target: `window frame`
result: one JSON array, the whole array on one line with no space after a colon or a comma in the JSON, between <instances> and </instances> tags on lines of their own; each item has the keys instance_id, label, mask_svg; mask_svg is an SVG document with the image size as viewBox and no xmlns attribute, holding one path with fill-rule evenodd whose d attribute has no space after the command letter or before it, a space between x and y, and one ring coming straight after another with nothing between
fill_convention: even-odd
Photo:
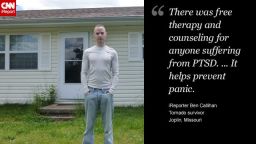
<instances>
[{"instance_id":1,"label":"window frame","mask_svg":"<svg viewBox=\"0 0 256 144\"><path fill-rule=\"evenodd\" d=\"M7 60L6 62L7 58L7 38L6 34L0 33L0 35L5 37L5 47L4 51L0 51L0 54L4 54L4 69L0 69L0 71L2 71L6 70L7 66Z\"/></svg>"},{"instance_id":2,"label":"window frame","mask_svg":"<svg viewBox=\"0 0 256 144\"><path fill-rule=\"evenodd\" d=\"M38 34L10 34L9 37L9 46L8 44L9 54L9 69L12 70L38 70L39 68L39 60L38 62L39 56L39 44L40 39ZM37 54L37 64L36 68L28 68L18 69L20 68L16 69L18 68L11 69L11 54ZM22 35L24 36L29 35L35 37L37 40L37 50L25 50L21 51L17 50L11 50L11 39L10 37L13 36L19 36Z\"/></svg>"},{"instance_id":3,"label":"window frame","mask_svg":"<svg viewBox=\"0 0 256 144\"><path fill-rule=\"evenodd\" d=\"M134 62L132 61L137 62L135 61L139 62L144 61L144 32L142 31L137 32L139 31L135 32L128 32L128 61L130 62ZM130 34L138 34L138 43L139 41L138 46L138 48L139 56L136 58L131 57L130 54L131 51L130 46L130 40L129 38Z\"/></svg>"},{"instance_id":4,"label":"window frame","mask_svg":"<svg viewBox=\"0 0 256 144\"><path fill-rule=\"evenodd\" d=\"M40 33L0 33L0 35L6 36L5 37L5 51L0 51L0 53L4 53L5 55L5 67L4 69L0 69L0 71L36 71L40 70L39 64L40 62L40 45L41 41L40 37ZM11 54L18 54L20 53L36 53L37 55L37 67L32 69L31 68L25 69L11 69L10 66L11 59L10 61ZM9 37L13 35L31 35L36 37L37 39L37 50L31 50L19 51L17 50L11 51L10 39L11 38Z\"/></svg>"}]
</instances>

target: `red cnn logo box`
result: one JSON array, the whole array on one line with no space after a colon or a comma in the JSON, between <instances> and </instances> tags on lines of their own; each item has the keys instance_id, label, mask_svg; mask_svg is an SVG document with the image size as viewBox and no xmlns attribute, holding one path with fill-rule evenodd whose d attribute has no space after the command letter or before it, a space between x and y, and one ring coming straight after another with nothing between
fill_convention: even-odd
<instances>
[{"instance_id":1,"label":"red cnn logo box","mask_svg":"<svg viewBox=\"0 0 256 144\"><path fill-rule=\"evenodd\" d=\"M0 16L16 16L16 0L0 0Z\"/></svg>"}]
</instances>

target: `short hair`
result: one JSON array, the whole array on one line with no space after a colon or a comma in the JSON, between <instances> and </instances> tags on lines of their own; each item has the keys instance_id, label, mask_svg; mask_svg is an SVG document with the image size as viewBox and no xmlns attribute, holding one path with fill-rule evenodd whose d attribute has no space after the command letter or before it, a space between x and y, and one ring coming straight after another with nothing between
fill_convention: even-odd
<instances>
[{"instance_id":1,"label":"short hair","mask_svg":"<svg viewBox=\"0 0 256 144\"><path fill-rule=\"evenodd\" d=\"M105 31L107 31L105 26L102 24L96 24L94 28L94 31L96 27L104 27Z\"/></svg>"},{"instance_id":2,"label":"short hair","mask_svg":"<svg viewBox=\"0 0 256 144\"><path fill-rule=\"evenodd\" d=\"M102 24L96 24L95 27L106 27Z\"/></svg>"}]
</instances>

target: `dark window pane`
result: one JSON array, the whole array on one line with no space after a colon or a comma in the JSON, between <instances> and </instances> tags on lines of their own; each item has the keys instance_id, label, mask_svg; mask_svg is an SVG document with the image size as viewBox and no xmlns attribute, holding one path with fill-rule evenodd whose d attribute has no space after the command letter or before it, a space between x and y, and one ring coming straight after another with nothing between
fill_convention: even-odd
<instances>
[{"instance_id":1,"label":"dark window pane","mask_svg":"<svg viewBox=\"0 0 256 144\"><path fill-rule=\"evenodd\" d=\"M11 53L10 56L10 69L37 69L38 63L37 53Z\"/></svg>"},{"instance_id":2,"label":"dark window pane","mask_svg":"<svg viewBox=\"0 0 256 144\"><path fill-rule=\"evenodd\" d=\"M66 61L65 64L65 83L81 83L80 77L81 69L81 63L83 62L79 61Z\"/></svg>"},{"instance_id":3,"label":"dark window pane","mask_svg":"<svg viewBox=\"0 0 256 144\"><path fill-rule=\"evenodd\" d=\"M0 54L0 69L5 69L5 54Z\"/></svg>"},{"instance_id":4,"label":"dark window pane","mask_svg":"<svg viewBox=\"0 0 256 144\"><path fill-rule=\"evenodd\" d=\"M37 51L38 49L38 41L37 37L30 35L11 35L10 38L10 50L13 51Z\"/></svg>"},{"instance_id":5,"label":"dark window pane","mask_svg":"<svg viewBox=\"0 0 256 144\"><path fill-rule=\"evenodd\" d=\"M5 51L5 36L1 35L0 38L0 51Z\"/></svg>"},{"instance_id":6,"label":"dark window pane","mask_svg":"<svg viewBox=\"0 0 256 144\"><path fill-rule=\"evenodd\" d=\"M82 60L83 50L83 38L66 38L65 41L65 60Z\"/></svg>"}]
</instances>

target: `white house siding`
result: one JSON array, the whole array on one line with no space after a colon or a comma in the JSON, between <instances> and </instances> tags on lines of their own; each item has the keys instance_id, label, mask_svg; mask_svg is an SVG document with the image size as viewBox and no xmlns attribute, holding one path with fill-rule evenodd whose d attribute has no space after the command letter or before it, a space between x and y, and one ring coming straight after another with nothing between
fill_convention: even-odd
<instances>
[{"instance_id":1,"label":"white house siding","mask_svg":"<svg viewBox=\"0 0 256 144\"><path fill-rule=\"evenodd\" d=\"M82 27L78 27L41 28L37 28L5 29L0 29L4 33L25 33L34 32L38 33L43 32L51 33L51 70L47 71L33 70L28 70L18 71L10 70L6 71L4 70L0 70L0 104L7 103L27 103L31 102L33 98L33 94L37 91L51 84L57 85L59 77L59 34L62 32L89 32L90 36L89 45L93 45L91 33L93 26ZM144 105L144 61L128 61L128 32L143 32L144 28L143 25L139 26L110 26L106 25L108 32L108 39L107 44L112 47L116 49L119 55L120 73L119 80L119 84L115 92L114 99L114 105Z\"/></svg>"}]
</instances>

